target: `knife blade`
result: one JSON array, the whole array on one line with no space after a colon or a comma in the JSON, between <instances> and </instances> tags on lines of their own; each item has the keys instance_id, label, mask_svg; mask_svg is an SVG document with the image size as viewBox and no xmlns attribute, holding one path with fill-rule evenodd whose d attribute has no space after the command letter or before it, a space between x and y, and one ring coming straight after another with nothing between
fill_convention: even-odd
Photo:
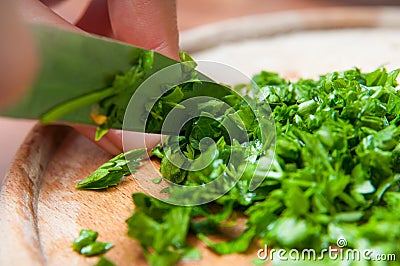
<instances>
[{"instance_id":1,"label":"knife blade","mask_svg":"<svg viewBox=\"0 0 400 266\"><path fill-rule=\"evenodd\" d=\"M123 73L129 70L133 63L144 49L102 37L68 31L53 27L37 24L31 25L32 33L37 46L40 59L40 71L31 89L11 108L1 114L9 117L35 119L40 119L43 114L60 104L96 91L107 86L112 78L118 73ZM60 117L62 121L89 124L94 124L88 115L91 110L90 105L73 111ZM178 63L177 61L154 52L154 66L145 74L148 76L167 66Z\"/></svg>"}]
</instances>

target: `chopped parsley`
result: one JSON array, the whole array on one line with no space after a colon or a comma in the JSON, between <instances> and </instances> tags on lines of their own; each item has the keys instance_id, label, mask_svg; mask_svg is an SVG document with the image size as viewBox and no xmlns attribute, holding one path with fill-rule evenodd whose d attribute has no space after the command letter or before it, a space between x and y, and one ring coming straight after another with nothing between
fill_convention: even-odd
<instances>
[{"instance_id":1,"label":"chopped parsley","mask_svg":"<svg viewBox=\"0 0 400 266\"><path fill-rule=\"evenodd\" d=\"M199 171L182 170L169 162L166 153L171 151L157 146L152 153L161 159L161 172L166 179L184 185L201 185L207 183L227 169L226 162L232 149L248 152L244 157L253 164L242 164L245 168L242 177L229 192L211 203L193 207L184 207L169 205L139 193L133 195L136 209L132 217L128 219L129 235L140 242L146 257L151 265L173 265L183 257L188 231L194 233L218 254L245 252L255 240L272 247L321 250L335 244L338 237L344 237L348 242L348 248L365 248L378 249L384 253L392 253L400 257L400 129L400 94L396 80L400 70L389 72L382 68L370 73L362 73L358 68L346 71L326 74L316 80L306 79L290 82L273 73L264 71L253 78L260 90L252 92L259 104L270 104L276 129L276 155L271 159L265 152L265 146L260 144L260 130L259 125L245 103L238 98L232 97L234 109L243 119L249 138L247 142L232 142L227 139L218 121L224 114L213 120L200 118L183 128L185 132L179 138L179 148L188 157L195 158L200 155L199 142L204 137L212 138L217 144L217 152L211 165ZM206 235L218 233L223 224L232 222L236 212L242 212L247 218L246 228L239 237L224 242L214 243ZM259 175L265 178L259 187L251 192L250 183L252 175ZM271 168L255 170L254 164L263 164L268 160L273 160ZM198 107L218 113L218 106L210 103ZM179 87L170 94L169 101L176 99L179 105ZM167 191L172 196L177 192L172 189ZM366 260L363 265L373 265Z\"/></svg>"},{"instance_id":2,"label":"chopped parsley","mask_svg":"<svg viewBox=\"0 0 400 266\"><path fill-rule=\"evenodd\" d=\"M162 177L180 185L192 186L208 184L223 173L233 175L241 170L241 177L226 194L209 203L197 206L177 206L165 203L141 193L132 194L136 208L132 216L127 220L129 236L139 241L146 258L151 265L173 265L185 258L200 259L200 253L186 242L188 234L194 234L218 254L246 252L251 244L258 243L277 248L314 249L318 251L336 244L337 238L345 238L347 242L346 248L378 250L382 253L393 254L400 258L400 96L396 80L400 70L389 72L382 68L370 73L363 73L358 69L329 73L317 79L301 79L295 82L289 82L275 73L264 71L252 78L259 88L249 87L249 94L246 98L256 107L252 111L247 102L233 94L223 93L217 97L234 108L234 113L228 114L215 102L199 103L198 110L214 115L193 119L184 126L179 137L168 137L165 143L178 142L176 150L158 145L151 153L160 158ZM199 82L194 82L178 86L160 99L149 113L153 118L145 127L156 128L161 126L163 117L175 106L188 97ZM204 138L211 138L217 144L210 165L200 170L191 171L172 164L169 160L179 150L191 160L202 156L200 140ZM222 227L234 224L236 215L240 212L247 217L246 229L236 238L215 244L207 235L219 233ZM229 139L223 128L224 123L237 121L238 116L242 121L240 127L246 131L248 139ZM275 122L276 135L273 140L261 141L263 132L270 125L269 118ZM240 155L244 163L234 167L228 164L231 154ZM170 197L186 198L180 191L172 189L166 190ZM205 193L189 195L193 197L213 197L213 189ZM252 189L252 177L258 177L262 184ZM268 153L269 148L275 144L275 156ZM266 121L256 120L255 114L262 114ZM363 261L358 265L373 265L371 261ZM268 103L272 112L264 112ZM162 179L155 179L153 183L159 183Z\"/></svg>"}]
</instances>

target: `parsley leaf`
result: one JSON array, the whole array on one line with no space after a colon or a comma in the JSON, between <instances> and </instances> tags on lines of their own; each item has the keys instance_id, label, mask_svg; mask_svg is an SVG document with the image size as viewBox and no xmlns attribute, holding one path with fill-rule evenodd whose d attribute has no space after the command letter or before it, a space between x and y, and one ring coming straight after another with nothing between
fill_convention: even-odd
<instances>
[{"instance_id":1,"label":"parsley leaf","mask_svg":"<svg viewBox=\"0 0 400 266\"><path fill-rule=\"evenodd\" d=\"M101 242L96 242L98 241L94 242L81 248L80 253L83 255L88 256L92 256L102 254L104 253L113 247L114 247L114 245L113 243Z\"/></svg>"},{"instance_id":2,"label":"parsley leaf","mask_svg":"<svg viewBox=\"0 0 400 266\"><path fill-rule=\"evenodd\" d=\"M131 174L140 163L144 154L146 150L144 149L136 149L127 152L123 154L118 155L102 165L95 171L85 179L78 183L76 189L88 189L93 190L104 189L119 184L122 180L124 176Z\"/></svg>"},{"instance_id":3,"label":"parsley leaf","mask_svg":"<svg viewBox=\"0 0 400 266\"><path fill-rule=\"evenodd\" d=\"M83 247L88 245L96 241L97 237L98 237L98 233L94 231L86 229L82 229L80 232L79 237L75 239L73 244L72 247L74 250L80 252L80 251Z\"/></svg>"},{"instance_id":4,"label":"parsley leaf","mask_svg":"<svg viewBox=\"0 0 400 266\"><path fill-rule=\"evenodd\" d=\"M114 247L114 243L96 241L97 237L98 237L98 233L94 231L86 229L82 229L80 232L79 237L75 239L72 245L72 248L76 251L85 256L93 256L105 253L107 251L113 247Z\"/></svg>"}]
</instances>

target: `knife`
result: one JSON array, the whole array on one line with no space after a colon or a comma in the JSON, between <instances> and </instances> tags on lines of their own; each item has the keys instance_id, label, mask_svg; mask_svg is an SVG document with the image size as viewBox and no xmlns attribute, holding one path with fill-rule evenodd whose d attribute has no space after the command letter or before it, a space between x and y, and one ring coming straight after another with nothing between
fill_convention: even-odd
<instances>
[{"instance_id":1,"label":"knife","mask_svg":"<svg viewBox=\"0 0 400 266\"><path fill-rule=\"evenodd\" d=\"M116 75L128 72L147 50L106 38L69 31L41 24L34 24L30 26L41 59L39 73L31 89L15 104L9 109L0 115L16 118L33 119L38 119L46 123L54 120L80 124L97 125L93 117L94 102L88 100L88 104L77 104L75 108L52 117L51 116L58 112L59 107L77 100L92 97L105 92L105 88L109 87ZM128 100L137 87L150 76L160 70L179 62L155 52L152 52L152 67L146 70L141 81L134 85L134 89L125 96ZM215 83L205 84L201 82L193 85L198 94L221 98L230 93L226 87ZM137 114L137 121L131 121L130 126L123 129L149 133L160 133L160 128L143 128L143 122ZM122 121L114 121L107 127L117 129L122 129ZM119 105L122 110L126 109L127 102ZM144 112L144 102L141 110L137 110L139 115ZM205 80L212 81L204 75L198 74ZM170 82L166 79L165 83Z\"/></svg>"},{"instance_id":2,"label":"knife","mask_svg":"<svg viewBox=\"0 0 400 266\"><path fill-rule=\"evenodd\" d=\"M143 55L151 54L151 67L144 68L144 75L132 85L130 89L126 91L122 90L123 101L119 97L114 103L112 98L101 98L100 102L108 100L107 105L118 105L119 111L124 112L130 109L129 124L125 125L123 121L118 119L107 125L106 130L110 128L149 133L177 135L181 134L179 121L176 117L172 118L171 132L162 130L163 122L169 113L157 114L155 116L163 115L160 120L149 115L151 127L147 127L149 120L143 121L143 114L149 114L148 102L154 102L155 95L163 97L163 93L171 89L171 82L176 85L182 76L188 75L194 78L188 80L188 90L180 90L182 100L203 96L221 100L227 104L239 94L226 85L217 83L195 69L195 62L189 60L188 64L178 64L179 62L155 52L102 37L68 31L44 25L34 24L31 28L41 58L39 74L32 87L21 100L1 115L15 118L38 119L46 123L53 120L98 126L98 133L101 128L92 115L93 109L100 103L90 100L99 96L108 95L110 84L116 79L116 75L129 72L135 64L144 59ZM175 66L175 71L167 73L154 79L154 74ZM255 189L264 179L251 180L251 190ZM137 99L133 107L128 103L133 95ZM70 107L67 112L59 112L66 103ZM148 85L143 90L142 85ZM182 115L180 110L178 116Z\"/></svg>"}]
</instances>

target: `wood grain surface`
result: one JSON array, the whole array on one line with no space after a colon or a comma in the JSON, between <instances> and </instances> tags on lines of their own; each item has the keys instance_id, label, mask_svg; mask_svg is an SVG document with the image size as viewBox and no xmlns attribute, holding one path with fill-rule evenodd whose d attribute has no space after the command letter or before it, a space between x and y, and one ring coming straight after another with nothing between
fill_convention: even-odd
<instances>
[{"instance_id":1,"label":"wood grain surface","mask_svg":"<svg viewBox=\"0 0 400 266\"><path fill-rule=\"evenodd\" d=\"M82 228L95 230L99 232L99 241L108 241L114 243L116 247L107 252L107 257L118 265L147 265L137 242L127 236L127 227L125 220L131 216L134 208L131 196L134 192L143 191L133 177L129 176L118 186L102 191L89 191L75 190L76 184L92 172L100 165L111 157L90 141L74 131L62 126L45 127L38 125L31 132L21 148L13 164L13 169L9 174L2 188L0 199L0 205L6 207L0 209L1 232L6 233L2 239L7 245L2 244L0 251L0 265L93 265L98 261L98 257L86 258L76 253L70 247L74 239ZM225 256L221 257L208 250L204 244L192 237L189 242L199 248L206 260L182 263L182 265L225 265L229 264L240 265L249 265L255 257L256 252L255 247L245 254ZM153 165L158 168L157 161L143 161L135 178L148 178L146 168ZM234 230L214 240L221 240L230 235L238 233Z\"/></svg>"},{"instance_id":2,"label":"wood grain surface","mask_svg":"<svg viewBox=\"0 0 400 266\"><path fill-rule=\"evenodd\" d=\"M105 255L118 265L147 265L137 242L127 237L127 227L125 221L134 211L131 194L142 190L131 175L118 186L102 191L75 191L75 185L111 157L91 142L69 128L61 126L50 126L44 127L39 125L34 128L18 152L3 184L0 191L0 265L94 265L98 258L84 258L73 251L69 246L82 228L92 229L99 232L99 240L113 242L116 246ZM236 40L221 38L221 42L205 42L207 49L202 50L200 42L195 48L193 40L207 40L206 28L190 34L192 39L187 44L192 46L196 58L213 58L220 61L228 61L249 74L264 68L275 70L287 76L312 75L321 74L325 71L359 64L363 67L378 67L385 64L391 67L400 66L400 11L396 9L378 9L336 9L327 16L317 10L295 13L291 25L287 13L281 15L282 23L277 23L278 15L261 17L257 20L253 18L242 20L238 29L237 22L219 24L209 28L209 38L215 38L224 28L231 35L236 26ZM199 248L203 256L201 261L182 262L181 265L251 265L251 261L255 258L258 247L254 245L247 253L224 256L217 256L204 246L206 245L192 237L189 242ZM134 178L148 178L149 173L146 169L157 162L145 161ZM221 235L220 239L234 235L243 228L240 225L233 230L228 230L225 236ZM262 37L257 38L253 31L263 32ZM346 27L346 16L351 23ZM325 25L322 30L318 30L320 25ZM354 12L358 12L355 20ZM340 20L340 24L332 23ZM355 21L363 22L358 25Z\"/></svg>"}]
</instances>

